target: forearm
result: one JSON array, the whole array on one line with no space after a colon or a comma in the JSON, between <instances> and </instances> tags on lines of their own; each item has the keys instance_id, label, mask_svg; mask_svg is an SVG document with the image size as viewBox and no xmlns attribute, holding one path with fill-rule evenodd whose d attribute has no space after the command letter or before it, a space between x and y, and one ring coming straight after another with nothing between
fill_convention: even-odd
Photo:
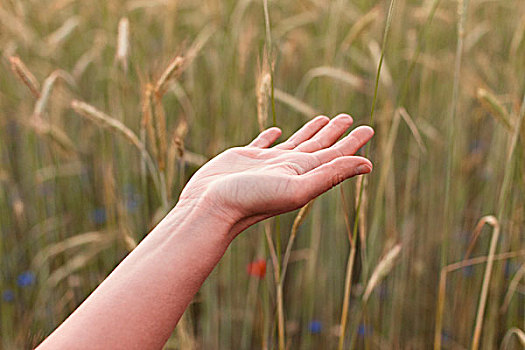
<instances>
[{"instance_id":1,"label":"forearm","mask_svg":"<svg viewBox=\"0 0 525 350\"><path fill-rule=\"evenodd\" d=\"M205 214L201 210L175 208L108 277L85 301L38 349L83 348L132 349L160 349L167 340L187 306L206 278L223 255L232 238L228 235L230 226L227 222Z\"/></svg>"}]
</instances>

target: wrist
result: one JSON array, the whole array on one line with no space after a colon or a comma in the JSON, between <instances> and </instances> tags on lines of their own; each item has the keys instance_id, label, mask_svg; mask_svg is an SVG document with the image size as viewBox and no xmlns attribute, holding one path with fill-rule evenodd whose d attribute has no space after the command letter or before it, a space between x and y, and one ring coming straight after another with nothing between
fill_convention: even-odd
<instances>
[{"instance_id":1,"label":"wrist","mask_svg":"<svg viewBox=\"0 0 525 350\"><path fill-rule=\"evenodd\" d=\"M166 216L159 225L168 228L168 231L173 233L180 228L185 227L192 227L191 231L198 230L204 234L214 235L214 239L218 238L230 241L235 237L231 237L230 232L238 220L222 206L217 203L205 194L202 194L199 198L189 199L187 198L179 201L175 206Z\"/></svg>"}]
</instances>

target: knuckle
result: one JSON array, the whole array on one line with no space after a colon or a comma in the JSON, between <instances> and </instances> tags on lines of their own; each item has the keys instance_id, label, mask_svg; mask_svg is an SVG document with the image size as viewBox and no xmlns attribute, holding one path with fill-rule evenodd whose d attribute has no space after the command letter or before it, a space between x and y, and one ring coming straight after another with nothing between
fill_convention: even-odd
<instances>
[{"instance_id":1,"label":"knuckle","mask_svg":"<svg viewBox=\"0 0 525 350\"><path fill-rule=\"evenodd\" d=\"M221 154L225 155L231 155L239 152L239 151L241 147L233 147L228 149Z\"/></svg>"},{"instance_id":2,"label":"knuckle","mask_svg":"<svg viewBox=\"0 0 525 350\"><path fill-rule=\"evenodd\" d=\"M325 147L323 143L319 140L318 139L314 139L313 141L312 139L313 144L315 145L317 149L321 149Z\"/></svg>"},{"instance_id":3,"label":"knuckle","mask_svg":"<svg viewBox=\"0 0 525 350\"><path fill-rule=\"evenodd\" d=\"M282 163L282 166L286 169L290 170L293 173L300 174L303 172L303 168L298 164L293 162L288 162L290 161Z\"/></svg>"},{"instance_id":4,"label":"knuckle","mask_svg":"<svg viewBox=\"0 0 525 350\"><path fill-rule=\"evenodd\" d=\"M336 147L335 146L334 150L337 157L341 157L345 156L344 152L340 149L342 148Z\"/></svg>"},{"instance_id":5,"label":"knuckle","mask_svg":"<svg viewBox=\"0 0 525 350\"><path fill-rule=\"evenodd\" d=\"M323 163L322 158L322 157L318 156L320 155L314 152L309 154L312 160L317 167Z\"/></svg>"},{"instance_id":6,"label":"knuckle","mask_svg":"<svg viewBox=\"0 0 525 350\"><path fill-rule=\"evenodd\" d=\"M332 177L332 187L334 187L336 186L345 180L345 178L343 174L339 172L336 172Z\"/></svg>"},{"instance_id":7,"label":"knuckle","mask_svg":"<svg viewBox=\"0 0 525 350\"><path fill-rule=\"evenodd\" d=\"M308 169L313 169L321 165L321 161L319 157L316 154L312 153L313 154L308 154L308 156L304 158L307 164Z\"/></svg>"},{"instance_id":8,"label":"knuckle","mask_svg":"<svg viewBox=\"0 0 525 350\"><path fill-rule=\"evenodd\" d=\"M294 141L288 140L282 143L280 148L287 150L295 148L295 146L293 142Z\"/></svg>"},{"instance_id":9,"label":"knuckle","mask_svg":"<svg viewBox=\"0 0 525 350\"><path fill-rule=\"evenodd\" d=\"M286 142L288 149L293 149L297 146L297 142L294 140L290 140Z\"/></svg>"},{"instance_id":10,"label":"knuckle","mask_svg":"<svg viewBox=\"0 0 525 350\"><path fill-rule=\"evenodd\" d=\"M355 153L360 148L363 143L364 142L354 135L350 135L349 138L348 144L351 145L351 149L352 153Z\"/></svg>"}]
</instances>

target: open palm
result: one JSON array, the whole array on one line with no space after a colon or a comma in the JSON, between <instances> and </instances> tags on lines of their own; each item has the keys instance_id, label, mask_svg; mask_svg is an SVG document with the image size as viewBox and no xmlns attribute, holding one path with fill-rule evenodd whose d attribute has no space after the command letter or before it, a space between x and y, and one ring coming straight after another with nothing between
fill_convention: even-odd
<instances>
[{"instance_id":1,"label":"open palm","mask_svg":"<svg viewBox=\"0 0 525 350\"><path fill-rule=\"evenodd\" d=\"M281 129L271 128L264 131L248 146L229 149L217 156L201 168L188 183L181 195L179 202L180 206L204 205L212 208L218 216L232 223L234 235L238 233L254 223L275 215L296 209L348 178L353 176L370 172L373 166L368 159L353 155L372 137L374 132L370 127L362 126L355 129L346 137L336 142L353 122L350 116L341 114L331 120L323 116L315 118L306 124L286 141L273 147L269 148L281 134Z\"/></svg>"}]
</instances>

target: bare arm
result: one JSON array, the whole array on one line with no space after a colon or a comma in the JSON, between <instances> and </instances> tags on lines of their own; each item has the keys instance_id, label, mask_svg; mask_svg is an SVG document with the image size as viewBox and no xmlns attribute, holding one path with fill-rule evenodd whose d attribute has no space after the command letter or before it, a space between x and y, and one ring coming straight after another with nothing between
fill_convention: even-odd
<instances>
[{"instance_id":1,"label":"bare arm","mask_svg":"<svg viewBox=\"0 0 525 350\"><path fill-rule=\"evenodd\" d=\"M365 158L352 155L374 135L370 127L358 127L340 141L335 143L353 122L348 115L341 115L329 121L326 117L315 118L284 142L274 147L269 148L282 132L277 128L271 128L261 133L250 145L225 151L201 168L188 183L175 207L143 241L139 244L64 323L41 344L37 349L160 349L164 345L190 301L223 255L232 240L247 227L269 217L296 209L349 177L370 172L373 165Z\"/></svg>"}]
</instances>

